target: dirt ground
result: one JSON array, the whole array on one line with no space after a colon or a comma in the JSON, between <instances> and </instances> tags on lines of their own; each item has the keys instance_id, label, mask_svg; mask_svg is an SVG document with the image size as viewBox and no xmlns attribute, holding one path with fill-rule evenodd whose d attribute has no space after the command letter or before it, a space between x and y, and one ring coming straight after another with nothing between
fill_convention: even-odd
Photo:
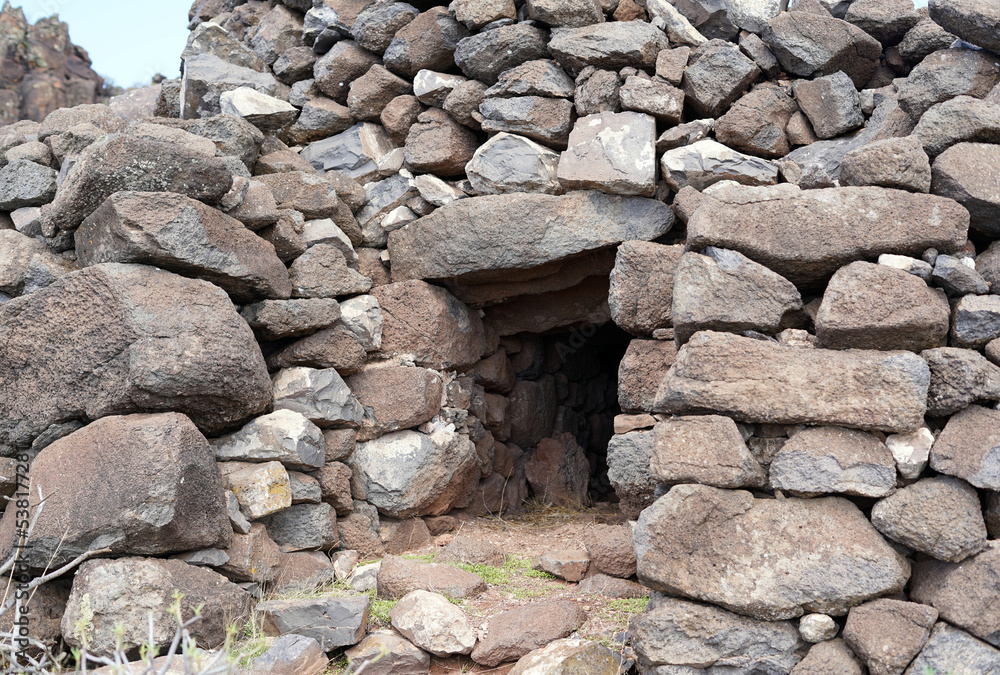
<instances>
[{"instance_id":1,"label":"dirt ground","mask_svg":"<svg viewBox=\"0 0 1000 675\"><path fill-rule=\"evenodd\" d=\"M579 595L575 585L530 568L530 561L544 553L566 549L585 549L588 530L596 525L625 523L625 519L615 504L598 503L592 509L572 510L538 506L530 507L523 516L509 519L482 518L462 523L452 536L460 534L491 542L505 552L508 563L487 579L488 590L476 597L456 602L467 614L474 630L484 633L491 617L516 607L543 600L569 600L578 604L586 613L587 619L575 636L599 641L617 651L622 651L615 637L627 629L630 618L644 609L645 599L615 600L597 596ZM443 675L455 673L489 673L505 675L512 669L513 663L491 668L473 663L468 657L431 658L431 675ZM431 561L439 548L429 548L411 552L408 556ZM343 672L343 663L330 669L331 674Z\"/></svg>"}]
</instances>

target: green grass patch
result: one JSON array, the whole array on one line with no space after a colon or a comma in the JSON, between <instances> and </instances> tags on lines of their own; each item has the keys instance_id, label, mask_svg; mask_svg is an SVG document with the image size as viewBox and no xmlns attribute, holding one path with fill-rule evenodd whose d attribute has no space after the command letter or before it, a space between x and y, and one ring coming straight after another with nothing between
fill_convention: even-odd
<instances>
[{"instance_id":1,"label":"green grass patch","mask_svg":"<svg viewBox=\"0 0 1000 675\"><path fill-rule=\"evenodd\" d=\"M613 600L609 603L609 607L612 611L626 613L632 615L641 613L645 611L649 602L649 598L622 598Z\"/></svg>"},{"instance_id":2,"label":"green grass patch","mask_svg":"<svg viewBox=\"0 0 1000 675\"><path fill-rule=\"evenodd\" d=\"M454 563L454 566L477 575L490 585L505 585L511 582L511 574L509 570L481 564Z\"/></svg>"}]
</instances>

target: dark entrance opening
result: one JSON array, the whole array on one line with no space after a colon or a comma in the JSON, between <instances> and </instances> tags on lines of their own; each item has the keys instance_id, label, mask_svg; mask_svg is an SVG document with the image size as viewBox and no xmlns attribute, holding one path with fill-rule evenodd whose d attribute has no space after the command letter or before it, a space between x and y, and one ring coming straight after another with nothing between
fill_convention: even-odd
<instances>
[{"instance_id":1,"label":"dark entrance opening","mask_svg":"<svg viewBox=\"0 0 1000 675\"><path fill-rule=\"evenodd\" d=\"M602 325L584 324L569 331L542 335L522 334L501 339L501 345L507 352L516 376L516 383L510 395L510 440L529 455L525 471L532 497L548 503L571 506L618 501L608 478L607 449L614 432L614 417L621 412L618 400L618 368L632 337L612 323Z\"/></svg>"}]
</instances>

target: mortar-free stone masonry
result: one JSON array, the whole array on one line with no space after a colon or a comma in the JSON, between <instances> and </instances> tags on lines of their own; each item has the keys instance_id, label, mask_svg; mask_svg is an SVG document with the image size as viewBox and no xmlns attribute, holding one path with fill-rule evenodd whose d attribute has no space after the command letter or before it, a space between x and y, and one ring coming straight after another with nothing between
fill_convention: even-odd
<instances>
[{"instance_id":1,"label":"mortar-free stone masonry","mask_svg":"<svg viewBox=\"0 0 1000 675\"><path fill-rule=\"evenodd\" d=\"M562 608L564 629L514 650L496 636L521 619L494 617L486 635L474 635L440 596L482 592L481 582L394 557L469 518L517 515L528 498L567 507L612 499L630 521L608 535L632 566L563 560L551 568L638 578L653 598L630 625L630 667L650 674L1000 673L1000 294L1000 67L1000 6L990 0L935 0L920 10L905 0L525 0L455 0L448 6L380 0L200 0L192 6L182 77L98 103L57 109L0 128L0 452L10 495L17 455L29 455L31 504L46 499L24 559L34 575L96 549L104 551L38 591L32 634L78 647L81 611L94 612L90 650L110 655L119 622L127 649L147 641L146 608L154 609L154 640L165 648L174 634L166 608L179 588L186 611L203 602L205 616L192 630L207 649L223 644L226 623L266 592L347 579L354 560L388 557L348 579L385 597L406 596L393 612L394 636L365 635L368 595L269 607L268 630L322 652L395 639L383 672L428 672L428 655L467 654L484 665L518 661L513 673L619 672L620 663L606 647L571 638L577 610ZM8 558L17 544L13 508L0 519L0 548Z\"/></svg>"}]
</instances>

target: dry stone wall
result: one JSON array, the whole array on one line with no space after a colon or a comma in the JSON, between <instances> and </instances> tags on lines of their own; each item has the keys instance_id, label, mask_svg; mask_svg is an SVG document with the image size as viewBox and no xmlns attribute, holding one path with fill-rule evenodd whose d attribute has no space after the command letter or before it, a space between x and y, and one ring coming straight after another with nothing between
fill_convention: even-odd
<instances>
[{"instance_id":1,"label":"dry stone wall","mask_svg":"<svg viewBox=\"0 0 1000 675\"><path fill-rule=\"evenodd\" d=\"M46 630L77 647L80 615L96 612L92 650L111 652L114 622L125 622L129 649L147 635L126 579L141 574L149 598L180 587L189 603L215 607L197 637L210 648L224 640L221 616L247 607L250 592L324 583L363 557L389 557L352 575L354 587L407 598L394 609L392 648L409 672L427 672L429 656L461 653L491 665L520 658L517 673L619 672L609 652L556 631L527 656L495 636L481 642L434 591L464 598L484 588L476 575L394 557L465 517L517 514L528 496L565 505L614 495L631 528L638 580L655 594L630 628L635 667L642 673L1000 673L1000 451L1000 247L1000 12L990 0L935 1L918 11L906 0L645 0L455 0L448 7L373 0L200 0L192 6L182 77L101 105L80 105L0 129L0 452L6 476L30 461L30 503L48 500L30 537L30 570L98 550L54 596L62 626ZM360 643L365 633L368 599L325 598L263 605L269 632L302 633L321 614L325 627L310 634L325 652ZM16 548L15 509L0 519L0 551ZM156 618L156 641L170 641L165 609ZM382 637L368 636L354 651L374 654ZM564 572L581 562L566 558L543 563Z\"/></svg>"}]
</instances>

